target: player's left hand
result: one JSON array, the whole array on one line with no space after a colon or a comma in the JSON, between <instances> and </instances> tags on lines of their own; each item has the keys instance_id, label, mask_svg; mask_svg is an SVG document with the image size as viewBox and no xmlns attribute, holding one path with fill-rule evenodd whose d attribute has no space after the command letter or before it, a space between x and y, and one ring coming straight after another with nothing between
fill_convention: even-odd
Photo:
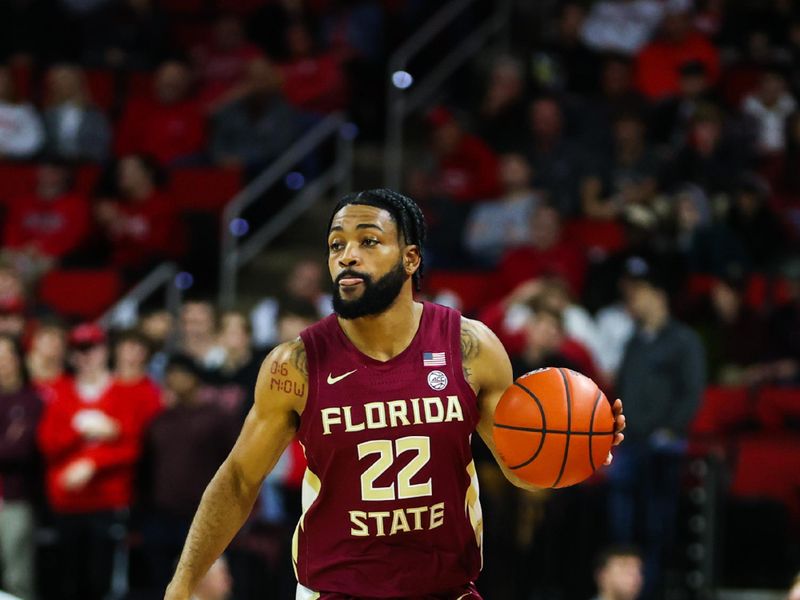
<instances>
[{"instance_id":1,"label":"player's left hand","mask_svg":"<svg viewBox=\"0 0 800 600\"><path fill-rule=\"evenodd\" d=\"M612 406L612 411L614 418L615 425L614 426L614 435L613 446L619 445L624 439L624 435L622 432L625 428L626 424L626 420L624 415L622 402L620 399L616 399ZM610 451L604 463L606 466L610 465L613 459L612 453Z\"/></svg>"}]
</instances>

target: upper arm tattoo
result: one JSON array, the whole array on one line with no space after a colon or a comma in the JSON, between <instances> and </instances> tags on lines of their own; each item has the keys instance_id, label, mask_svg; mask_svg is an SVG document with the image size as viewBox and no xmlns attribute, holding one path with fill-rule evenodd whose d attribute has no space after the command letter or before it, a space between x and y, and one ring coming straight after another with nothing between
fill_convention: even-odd
<instances>
[{"instance_id":1,"label":"upper arm tattoo","mask_svg":"<svg viewBox=\"0 0 800 600\"><path fill-rule=\"evenodd\" d=\"M468 383L474 387L472 379L472 369L466 364L471 360L478 356L480 352L480 342L472 325L462 320L460 340L462 359L462 367L465 379Z\"/></svg>"},{"instance_id":2,"label":"upper arm tattoo","mask_svg":"<svg viewBox=\"0 0 800 600\"><path fill-rule=\"evenodd\" d=\"M299 337L292 344L292 348L290 358L292 365L301 373L306 377L308 377L308 372L307 357L304 346Z\"/></svg>"}]
</instances>

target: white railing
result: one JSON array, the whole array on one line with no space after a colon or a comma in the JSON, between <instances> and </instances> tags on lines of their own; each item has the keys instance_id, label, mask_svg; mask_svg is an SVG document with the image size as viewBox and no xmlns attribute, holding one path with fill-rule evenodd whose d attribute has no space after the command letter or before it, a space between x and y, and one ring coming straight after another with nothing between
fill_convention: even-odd
<instances>
[{"instance_id":1,"label":"white railing","mask_svg":"<svg viewBox=\"0 0 800 600\"><path fill-rule=\"evenodd\" d=\"M451 0L436 13L413 35L404 42L391 56L388 63L387 83L388 87L387 94L386 139L384 153L384 183L388 188L399 189L402 185L404 124L407 117L431 99L441 86L455 71L476 54L493 38L500 38L500 43L508 41L501 35L509 24L513 0L496 0L493 4L494 9L491 16L480 25L445 56L421 79L415 82L412 73L405 75L411 60L451 23L473 5L478 0Z\"/></svg>"},{"instance_id":2,"label":"white railing","mask_svg":"<svg viewBox=\"0 0 800 600\"><path fill-rule=\"evenodd\" d=\"M165 307L172 315L177 315L182 301L182 289L184 288L177 279L179 271L177 265L172 262L164 262L156 267L102 315L98 318L97 323L105 328L114 327L129 327L134 325L136 321L140 304L160 289L165 288Z\"/></svg>"},{"instance_id":3,"label":"white railing","mask_svg":"<svg viewBox=\"0 0 800 600\"><path fill-rule=\"evenodd\" d=\"M239 270L321 198L333 188L341 195L350 190L353 158L353 143L357 128L341 113L335 113L327 117L300 138L226 205L223 211L219 282L219 305L228 309L235 304L238 274ZM329 169L307 184L302 189L290 202L244 242L240 244L240 238L244 233L240 220L244 211L255 202L272 186L287 175L297 164L335 136L337 141L335 162Z\"/></svg>"}]
</instances>

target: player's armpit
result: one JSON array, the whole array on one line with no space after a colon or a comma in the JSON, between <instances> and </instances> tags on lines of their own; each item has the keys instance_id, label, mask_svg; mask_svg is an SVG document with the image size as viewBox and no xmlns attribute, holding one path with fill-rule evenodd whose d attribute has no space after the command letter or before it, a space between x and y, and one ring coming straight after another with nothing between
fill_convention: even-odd
<instances>
[{"instance_id":1,"label":"player's armpit","mask_svg":"<svg viewBox=\"0 0 800 600\"><path fill-rule=\"evenodd\" d=\"M223 463L206 489L193 521L175 574L165 597L169 600L188 600L194 587L206 571L224 550L249 515L265 477L272 469L295 434L307 396L308 381L304 348L300 340L277 346L262 363L255 389L255 400L232 451Z\"/></svg>"},{"instance_id":2,"label":"player's armpit","mask_svg":"<svg viewBox=\"0 0 800 600\"><path fill-rule=\"evenodd\" d=\"M503 393L513 382L513 373L509 358L502 344L493 332L485 325L478 321L462 318L461 337L462 363L466 380L477 393L480 418L477 428L479 435L490 450L505 476L515 486L529 490L539 489L515 475L498 456L492 433L495 409Z\"/></svg>"}]
</instances>

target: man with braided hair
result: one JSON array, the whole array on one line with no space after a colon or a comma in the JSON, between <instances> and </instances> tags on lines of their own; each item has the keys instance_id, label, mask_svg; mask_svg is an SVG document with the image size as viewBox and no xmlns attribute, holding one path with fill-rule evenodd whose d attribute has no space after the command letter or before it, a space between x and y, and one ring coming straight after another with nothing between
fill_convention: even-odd
<instances>
[{"instance_id":1,"label":"man with braided hair","mask_svg":"<svg viewBox=\"0 0 800 600\"><path fill-rule=\"evenodd\" d=\"M474 584L481 567L482 518L470 441L476 430L494 453L491 431L495 406L513 378L508 356L499 341L482 323L463 318L454 310L413 299L421 279L426 225L415 201L391 190L377 189L346 196L337 203L328 227L328 265L332 281L335 313L302 332L299 339L277 346L264 360L255 390L255 401L232 452L208 486L191 527L178 567L166 594L166 600L188 600L195 585L248 517L262 481L295 435L303 445L308 463L302 490L303 513L292 541L298 600L428 599L453 600L480 599ZM507 478L517 486L531 488L498 461ZM617 401L617 444L625 421Z\"/></svg>"}]
</instances>

